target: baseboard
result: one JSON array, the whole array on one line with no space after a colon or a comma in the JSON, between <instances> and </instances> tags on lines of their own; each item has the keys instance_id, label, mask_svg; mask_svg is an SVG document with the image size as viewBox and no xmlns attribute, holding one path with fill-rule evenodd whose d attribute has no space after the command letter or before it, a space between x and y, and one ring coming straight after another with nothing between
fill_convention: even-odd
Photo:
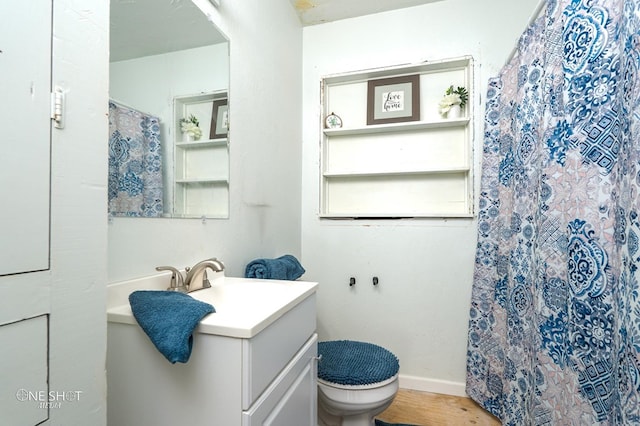
<instances>
[{"instance_id":1,"label":"baseboard","mask_svg":"<svg viewBox=\"0 0 640 426\"><path fill-rule=\"evenodd\" d=\"M413 376L405 375L400 374L399 383L400 388L450 395L467 397L465 390L465 383L457 382Z\"/></svg>"}]
</instances>

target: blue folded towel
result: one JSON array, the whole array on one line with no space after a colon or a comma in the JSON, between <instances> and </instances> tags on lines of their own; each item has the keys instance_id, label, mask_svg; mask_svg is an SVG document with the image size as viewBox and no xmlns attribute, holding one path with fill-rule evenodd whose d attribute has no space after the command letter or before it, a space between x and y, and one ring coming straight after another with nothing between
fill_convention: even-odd
<instances>
[{"instance_id":1,"label":"blue folded towel","mask_svg":"<svg viewBox=\"0 0 640 426\"><path fill-rule=\"evenodd\" d=\"M148 290L144 291L135 291L129 295L129 300L134 317L156 347L171 363L181 362L186 363L190 357L193 343L192 333L204 316L215 311L214 307L207 303L199 301L183 293L172 291L159 291Z\"/></svg>"},{"instance_id":2,"label":"blue folded towel","mask_svg":"<svg viewBox=\"0 0 640 426\"><path fill-rule=\"evenodd\" d=\"M275 259L257 259L251 262L246 266L245 273L245 278L277 279L282 280L295 280L304 274L305 270L296 258L291 255L285 255Z\"/></svg>"}]
</instances>

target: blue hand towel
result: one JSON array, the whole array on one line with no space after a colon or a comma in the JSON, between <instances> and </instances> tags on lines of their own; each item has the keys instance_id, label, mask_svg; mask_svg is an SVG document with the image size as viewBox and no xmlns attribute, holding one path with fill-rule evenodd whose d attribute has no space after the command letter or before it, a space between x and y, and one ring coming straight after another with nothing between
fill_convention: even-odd
<instances>
[{"instance_id":1,"label":"blue hand towel","mask_svg":"<svg viewBox=\"0 0 640 426\"><path fill-rule=\"evenodd\" d=\"M245 273L245 278L277 279L282 280L295 280L304 274L305 270L296 258L291 255L285 255L275 259L257 259L251 262L246 266Z\"/></svg>"},{"instance_id":2,"label":"blue hand towel","mask_svg":"<svg viewBox=\"0 0 640 426\"><path fill-rule=\"evenodd\" d=\"M214 307L207 303L196 300L186 294L173 291L135 291L129 295L129 300L134 317L156 347L171 363L181 362L186 363L190 357L193 343L192 333L204 316L215 311Z\"/></svg>"}]
</instances>

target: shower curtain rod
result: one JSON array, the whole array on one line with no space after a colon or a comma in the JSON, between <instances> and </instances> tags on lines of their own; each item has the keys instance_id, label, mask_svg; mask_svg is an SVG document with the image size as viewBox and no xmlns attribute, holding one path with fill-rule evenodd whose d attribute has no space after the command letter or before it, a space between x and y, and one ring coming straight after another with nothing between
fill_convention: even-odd
<instances>
[{"instance_id":1,"label":"shower curtain rod","mask_svg":"<svg viewBox=\"0 0 640 426\"><path fill-rule=\"evenodd\" d=\"M539 4L538 5L531 16L526 28L529 28L535 21L540 15L543 8L546 4L547 0L540 0ZM510 54L507 59L506 64L510 63L517 51L520 43L516 43Z\"/></svg>"},{"instance_id":2,"label":"shower curtain rod","mask_svg":"<svg viewBox=\"0 0 640 426\"><path fill-rule=\"evenodd\" d=\"M139 109L127 104L123 102L121 102L112 98L109 98L109 101L123 107L139 112L139 113L155 117L155 115L142 111Z\"/></svg>"}]
</instances>

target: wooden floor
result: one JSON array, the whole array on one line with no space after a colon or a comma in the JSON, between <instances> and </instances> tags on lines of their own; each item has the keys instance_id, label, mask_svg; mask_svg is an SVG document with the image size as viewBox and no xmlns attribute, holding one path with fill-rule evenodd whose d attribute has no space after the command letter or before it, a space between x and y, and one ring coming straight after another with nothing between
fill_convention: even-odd
<instances>
[{"instance_id":1,"label":"wooden floor","mask_svg":"<svg viewBox=\"0 0 640 426\"><path fill-rule=\"evenodd\" d=\"M391 423L404 423L422 426L460 426L465 425L488 426L500 426L500 421L482 408L469 398L437 394L404 389L400 389L394 401L390 407L375 418Z\"/></svg>"}]
</instances>

